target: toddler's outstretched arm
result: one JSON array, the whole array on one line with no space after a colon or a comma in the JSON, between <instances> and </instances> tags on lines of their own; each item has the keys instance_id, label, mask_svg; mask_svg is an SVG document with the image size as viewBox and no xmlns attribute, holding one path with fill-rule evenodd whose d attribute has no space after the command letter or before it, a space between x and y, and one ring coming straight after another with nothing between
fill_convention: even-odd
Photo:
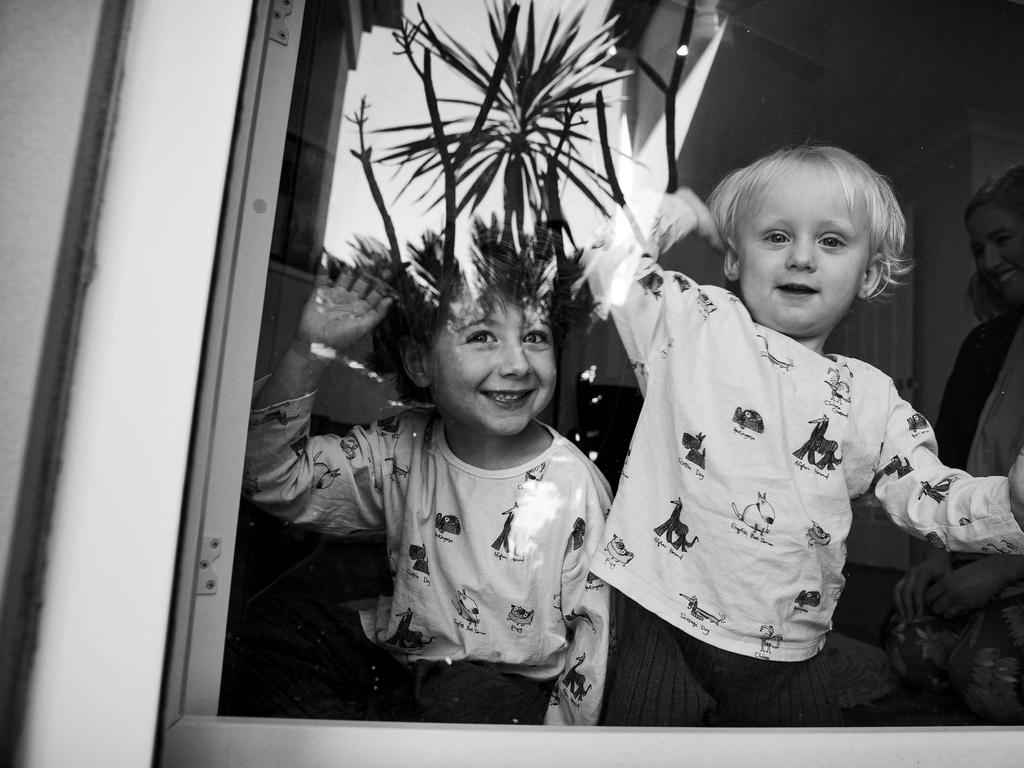
<instances>
[{"instance_id":1,"label":"toddler's outstretched arm","mask_svg":"<svg viewBox=\"0 0 1024 768\"><path fill-rule=\"evenodd\" d=\"M1024 531L1024 446L1022 446L1017 458L1008 472L1010 504L1014 517Z\"/></svg>"},{"instance_id":2,"label":"toddler's outstretched arm","mask_svg":"<svg viewBox=\"0 0 1024 768\"><path fill-rule=\"evenodd\" d=\"M885 507L893 522L913 535L923 537L941 549L953 551L1024 554L1024 449L1006 476L972 476L961 470L945 466L938 458L934 434L925 420L891 387L887 405L888 420L875 471L874 494Z\"/></svg>"},{"instance_id":3,"label":"toddler's outstretched arm","mask_svg":"<svg viewBox=\"0 0 1024 768\"><path fill-rule=\"evenodd\" d=\"M316 390L334 359L356 344L383 319L392 303L392 291L385 282L366 271L341 264L330 264L331 257L325 253L310 296L304 306L295 335L278 364L273 376L262 390L254 404L257 408L297 398ZM330 266L336 267L336 277L330 277Z\"/></svg>"}]
</instances>

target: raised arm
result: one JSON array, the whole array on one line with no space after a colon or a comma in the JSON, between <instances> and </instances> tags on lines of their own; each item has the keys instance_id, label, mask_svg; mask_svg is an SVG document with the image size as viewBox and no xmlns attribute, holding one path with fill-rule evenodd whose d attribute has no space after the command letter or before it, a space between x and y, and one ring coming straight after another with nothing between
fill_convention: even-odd
<instances>
[{"instance_id":1,"label":"raised arm","mask_svg":"<svg viewBox=\"0 0 1024 768\"><path fill-rule=\"evenodd\" d=\"M666 307L662 297L666 279L657 261L660 255L689 234L696 233L718 249L722 243L707 207L690 189L680 189L673 193L639 200L629 210L629 215L621 215L601 228L583 254L584 273L602 316L611 314L642 391L646 388L647 359L654 342L659 317ZM690 284L679 276L681 286Z\"/></svg>"},{"instance_id":2,"label":"raised arm","mask_svg":"<svg viewBox=\"0 0 1024 768\"><path fill-rule=\"evenodd\" d=\"M631 206L599 228L583 255L586 276L599 301L605 309L619 301L625 290L622 282L633 282L636 277L636 269L641 257L646 255L656 260L663 253L691 233L696 233L718 249L723 249L723 244L708 209L692 190L682 188L673 193L659 196L650 195L642 196Z\"/></svg>"},{"instance_id":3,"label":"raised arm","mask_svg":"<svg viewBox=\"0 0 1024 768\"><path fill-rule=\"evenodd\" d=\"M724 250L724 244L706 205L693 191L687 188L680 188L674 192L663 196L651 224L647 239L653 255L664 253L675 244L691 233L697 234L718 250Z\"/></svg>"},{"instance_id":4,"label":"raised arm","mask_svg":"<svg viewBox=\"0 0 1024 768\"><path fill-rule=\"evenodd\" d=\"M344 436L309 436L313 395L332 361L346 352L381 321L391 303L390 288L381 281L347 267L334 268L332 278L325 264L303 309L296 333L275 371L256 396L250 421L246 453L243 492L256 506L277 517L328 534L380 528L383 520L379 461L375 460L371 434L357 427Z\"/></svg>"},{"instance_id":5,"label":"raised arm","mask_svg":"<svg viewBox=\"0 0 1024 768\"><path fill-rule=\"evenodd\" d=\"M316 390L333 361L354 346L382 320L392 303L392 291L386 283L366 272L339 264L332 270L329 264L323 263L316 277L313 291L303 308L295 334L278 363L273 376L262 389L254 403L254 409L301 397ZM336 271L336 277L329 276L332 271ZM325 262L332 257L325 255Z\"/></svg>"}]
</instances>

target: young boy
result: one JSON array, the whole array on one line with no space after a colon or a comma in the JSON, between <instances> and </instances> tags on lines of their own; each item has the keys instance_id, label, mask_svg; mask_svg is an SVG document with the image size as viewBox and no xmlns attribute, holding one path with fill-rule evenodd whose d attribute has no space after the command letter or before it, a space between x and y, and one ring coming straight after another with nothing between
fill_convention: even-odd
<instances>
[{"instance_id":1,"label":"young boy","mask_svg":"<svg viewBox=\"0 0 1024 768\"><path fill-rule=\"evenodd\" d=\"M1024 460L1006 477L974 478L939 464L930 424L899 396L890 378L864 362L823 353L828 337L856 300L874 297L909 267L901 260L905 223L889 185L860 160L838 148L805 146L774 153L726 177L710 197L710 213L690 191L665 197L647 243L607 235L585 254L591 287L610 310L646 397L605 532L606 550L591 568L627 596L619 633L617 672L608 694L607 723L633 725L830 726L842 723L822 651L841 591L852 499L873 490L897 525L943 548L1024 552ZM738 296L721 288L700 286L680 274L663 270L654 257L691 229L715 242L724 237L724 275L738 285Z\"/></svg>"},{"instance_id":2,"label":"young boy","mask_svg":"<svg viewBox=\"0 0 1024 768\"><path fill-rule=\"evenodd\" d=\"M588 575L592 556L601 544L603 521L611 502L607 483L595 466L564 438L536 419L552 399L556 378L556 352L569 325L588 317L592 304L569 295L577 267L558 255L552 240L520 238L517 245L495 228L477 227L475 254L461 264L441 263L439 243L429 238L393 290L364 271L344 267L335 281L322 274L303 313L295 339L256 402L246 460L246 490L253 503L276 516L326 534L384 531L394 594L381 595L346 650L334 654L344 676L365 676L361 688L370 691L395 659L409 670L396 676L415 689L415 719L469 722L595 724L602 700L608 644L608 588ZM370 367L378 373L395 375L398 392L406 403L426 402L340 436L307 434L315 390L331 361L381 322Z\"/></svg>"}]
</instances>

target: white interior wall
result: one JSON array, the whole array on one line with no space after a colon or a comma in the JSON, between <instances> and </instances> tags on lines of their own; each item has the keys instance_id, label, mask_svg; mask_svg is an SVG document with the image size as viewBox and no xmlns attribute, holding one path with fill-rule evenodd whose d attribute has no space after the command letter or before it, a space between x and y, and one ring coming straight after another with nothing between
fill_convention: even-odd
<instances>
[{"instance_id":1,"label":"white interior wall","mask_svg":"<svg viewBox=\"0 0 1024 768\"><path fill-rule=\"evenodd\" d=\"M966 111L937 126L893 162L893 179L902 200L912 204L913 255L917 263L915 274L915 377L918 385L913 404L930 420L936 419L943 390L961 342L976 322L965 298L967 282L974 269L963 221L964 206L972 193L982 182L1016 162L1024 162L1024 123L993 115Z\"/></svg>"}]
</instances>

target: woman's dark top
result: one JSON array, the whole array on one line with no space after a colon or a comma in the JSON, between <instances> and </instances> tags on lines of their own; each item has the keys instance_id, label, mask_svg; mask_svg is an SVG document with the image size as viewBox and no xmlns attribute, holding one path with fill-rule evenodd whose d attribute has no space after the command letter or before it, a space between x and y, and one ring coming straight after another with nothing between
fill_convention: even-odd
<instances>
[{"instance_id":1,"label":"woman's dark top","mask_svg":"<svg viewBox=\"0 0 1024 768\"><path fill-rule=\"evenodd\" d=\"M946 384L935 429L941 461L949 467L964 469L981 413L998 376L1019 323L1024 319L1024 311L1018 310L983 322L972 330L962 344L952 371Z\"/></svg>"}]
</instances>

